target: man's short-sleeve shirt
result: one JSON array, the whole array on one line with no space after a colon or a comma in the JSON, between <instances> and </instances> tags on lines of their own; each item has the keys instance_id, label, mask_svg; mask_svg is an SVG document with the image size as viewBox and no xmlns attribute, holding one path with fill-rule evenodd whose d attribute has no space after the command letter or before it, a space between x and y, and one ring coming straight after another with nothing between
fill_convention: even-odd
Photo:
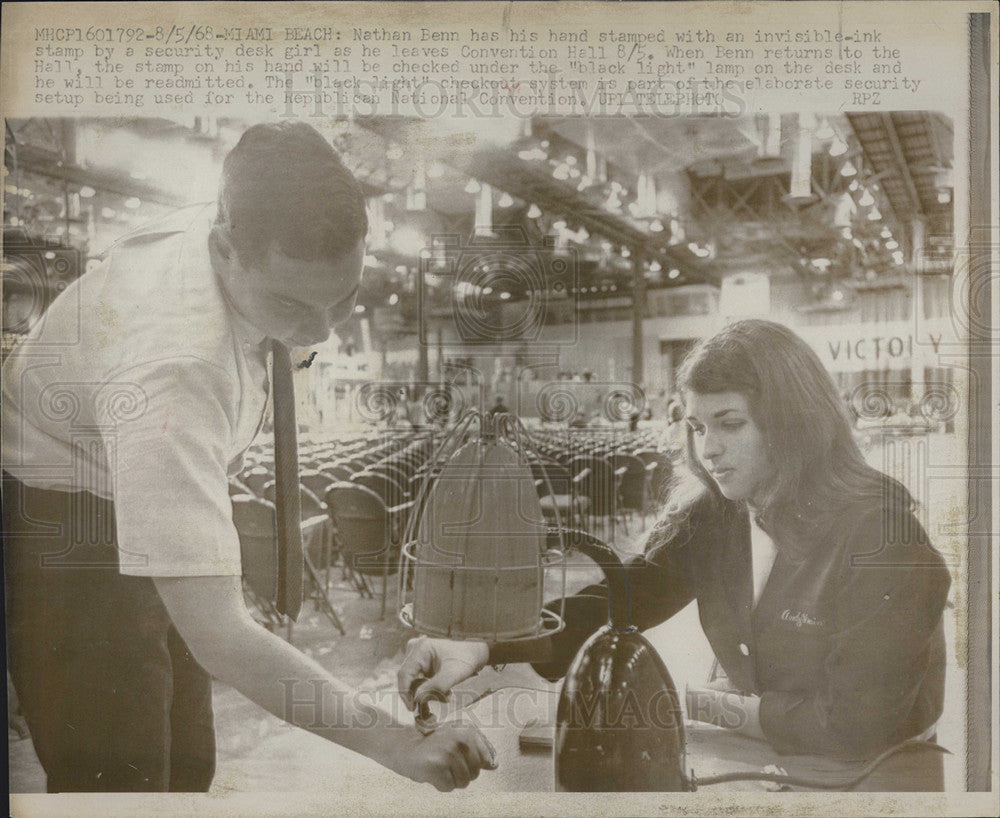
<instances>
[{"instance_id":1,"label":"man's short-sleeve shirt","mask_svg":"<svg viewBox=\"0 0 1000 818\"><path fill-rule=\"evenodd\" d=\"M100 265L66 289L3 364L3 468L29 486L68 491L84 490L114 501L122 573L143 576L235 575L241 573L239 540L232 519L227 477L240 471L243 454L259 431L267 399L268 384L264 338L233 310L210 264L207 239L216 214L212 204L185 208L116 242Z\"/></svg>"}]
</instances>

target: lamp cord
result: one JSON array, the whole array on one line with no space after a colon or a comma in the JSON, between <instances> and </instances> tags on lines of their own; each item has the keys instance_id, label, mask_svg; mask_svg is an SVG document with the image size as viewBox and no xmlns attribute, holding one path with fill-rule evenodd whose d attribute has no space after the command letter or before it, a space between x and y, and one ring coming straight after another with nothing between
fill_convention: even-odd
<instances>
[{"instance_id":1,"label":"lamp cord","mask_svg":"<svg viewBox=\"0 0 1000 818\"><path fill-rule=\"evenodd\" d=\"M918 739L910 739L887 749L862 768L860 772L852 778L837 782L826 779L804 777L778 773L756 772L733 772L700 778L696 776L693 770L686 782L689 790L693 792L700 786L707 786L738 781L756 781L821 790L849 790L867 778L885 761L899 752L916 749L926 749L951 755L951 751L935 742ZM529 690L553 695L560 691L521 685L503 685L488 688L463 707L469 706L501 690L514 689Z\"/></svg>"},{"instance_id":2,"label":"lamp cord","mask_svg":"<svg viewBox=\"0 0 1000 818\"><path fill-rule=\"evenodd\" d=\"M743 780L770 782L790 786L806 787L811 789L834 790L849 790L872 774L877 767L891 756L901 751L921 748L951 754L949 750L931 741L911 739L889 748L864 767L858 775L845 781L833 782L828 780L787 775L778 773L753 772L727 773L698 779L693 771L688 782L691 791L696 791L698 787Z\"/></svg>"}]
</instances>

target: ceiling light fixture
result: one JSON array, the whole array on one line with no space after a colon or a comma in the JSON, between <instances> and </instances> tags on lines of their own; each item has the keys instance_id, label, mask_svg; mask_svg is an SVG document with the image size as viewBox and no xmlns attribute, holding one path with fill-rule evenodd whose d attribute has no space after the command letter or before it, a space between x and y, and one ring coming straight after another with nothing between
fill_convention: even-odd
<instances>
[{"instance_id":1,"label":"ceiling light fixture","mask_svg":"<svg viewBox=\"0 0 1000 818\"><path fill-rule=\"evenodd\" d=\"M828 120L824 118L821 123L815 134L816 138L824 141L835 138L836 134Z\"/></svg>"}]
</instances>

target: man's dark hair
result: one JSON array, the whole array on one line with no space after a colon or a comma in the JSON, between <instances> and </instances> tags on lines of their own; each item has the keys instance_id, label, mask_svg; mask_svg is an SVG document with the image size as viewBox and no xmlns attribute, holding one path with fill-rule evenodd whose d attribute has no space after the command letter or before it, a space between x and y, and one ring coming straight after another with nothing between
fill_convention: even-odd
<instances>
[{"instance_id":1,"label":"man's dark hair","mask_svg":"<svg viewBox=\"0 0 1000 818\"><path fill-rule=\"evenodd\" d=\"M303 260L336 259L353 249L366 234L368 227L364 196L359 183L344 165L338 153L320 133L303 121L255 125L248 129L224 161L219 200L218 223L228 225L239 260L246 267L261 263L273 242L288 257Z\"/></svg>"}]
</instances>

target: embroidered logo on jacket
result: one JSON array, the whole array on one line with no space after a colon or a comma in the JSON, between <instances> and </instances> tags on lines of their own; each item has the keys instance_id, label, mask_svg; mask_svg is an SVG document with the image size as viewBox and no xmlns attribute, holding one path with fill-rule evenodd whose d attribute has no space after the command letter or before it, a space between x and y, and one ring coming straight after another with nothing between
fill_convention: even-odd
<instances>
[{"instance_id":1,"label":"embroidered logo on jacket","mask_svg":"<svg viewBox=\"0 0 1000 818\"><path fill-rule=\"evenodd\" d=\"M794 611L790 609L784 609L780 616L781 620L793 623L797 629L807 626L817 628L821 628L825 626L825 621L820 619L815 619L807 613L802 611Z\"/></svg>"}]
</instances>

